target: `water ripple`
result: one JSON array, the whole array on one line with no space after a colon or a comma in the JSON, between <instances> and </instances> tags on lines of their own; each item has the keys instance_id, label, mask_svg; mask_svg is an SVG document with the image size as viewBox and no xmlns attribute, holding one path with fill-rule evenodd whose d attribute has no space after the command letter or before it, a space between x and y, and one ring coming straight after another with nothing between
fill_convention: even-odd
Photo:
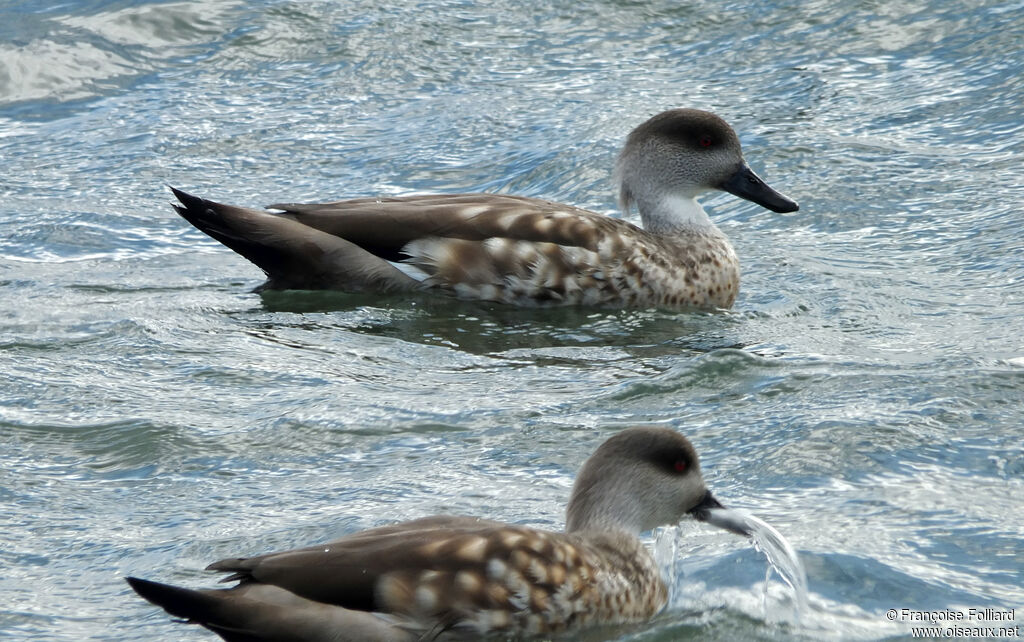
<instances>
[{"instance_id":1,"label":"water ripple","mask_svg":"<svg viewBox=\"0 0 1024 642\"><path fill-rule=\"evenodd\" d=\"M786 601L756 553L727 535L686 527L671 608L649 625L595 632L594 639L875 639L908 633L884 618L887 608L1012 607L1021 603L1022 407L1020 180L1024 83L1014 56L1023 24L1019 4L742 3L684 2L515 3L237 2L100 2L14 3L0 10L0 299L0 497L6 518L0 526L0 637L45 640L207 638L129 597L120 577L130 573L196 586L213 584L201 569L212 559L307 544L395 520L454 510L558 529L574 473L588 453L622 426L648 422L680 428L698 445L708 483L727 504L761 515L792 541L807 565L812 615L800 629L779 621L764 606ZM622 138L633 124L666 107L713 108L735 124L756 171L801 202L801 211L784 217L724 194L704 201L742 256L745 280L735 310L720 314L590 310L516 310L481 304L314 293L252 293L262 273L181 221L168 206L167 183L240 205L430 191L513 191L615 213L609 173Z\"/></svg>"}]
</instances>

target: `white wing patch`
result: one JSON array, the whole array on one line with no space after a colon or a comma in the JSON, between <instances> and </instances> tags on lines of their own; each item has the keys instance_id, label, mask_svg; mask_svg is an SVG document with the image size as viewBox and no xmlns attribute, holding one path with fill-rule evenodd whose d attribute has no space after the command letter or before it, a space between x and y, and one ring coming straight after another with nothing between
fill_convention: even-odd
<instances>
[{"instance_id":1,"label":"white wing patch","mask_svg":"<svg viewBox=\"0 0 1024 642\"><path fill-rule=\"evenodd\" d=\"M457 210L458 215L463 219L468 220L483 213L492 210L491 206L485 204L483 205L467 205L459 207Z\"/></svg>"}]
</instances>

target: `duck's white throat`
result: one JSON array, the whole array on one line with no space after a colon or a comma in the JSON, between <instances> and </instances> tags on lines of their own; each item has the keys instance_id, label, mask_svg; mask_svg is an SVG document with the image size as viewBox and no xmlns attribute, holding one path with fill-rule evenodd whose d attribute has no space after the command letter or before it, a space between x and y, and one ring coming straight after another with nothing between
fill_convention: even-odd
<instances>
[{"instance_id":1,"label":"duck's white throat","mask_svg":"<svg viewBox=\"0 0 1024 642\"><path fill-rule=\"evenodd\" d=\"M694 196L685 196L674 194L668 194L647 208L638 203L639 209L644 228L653 233L671 233L682 229L697 230L714 227L714 225L701 205Z\"/></svg>"}]
</instances>

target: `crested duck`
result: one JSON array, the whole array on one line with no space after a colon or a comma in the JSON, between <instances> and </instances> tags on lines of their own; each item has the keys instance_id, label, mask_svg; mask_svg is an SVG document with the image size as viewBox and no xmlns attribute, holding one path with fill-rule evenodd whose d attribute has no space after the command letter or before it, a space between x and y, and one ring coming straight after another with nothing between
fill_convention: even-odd
<instances>
[{"instance_id":1,"label":"crested duck","mask_svg":"<svg viewBox=\"0 0 1024 642\"><path fill-rule=\"evenodd\" d=\"M644 621L666 605L668 591L652 556L637 536L657 526L674 524L688 516L742 535L752 534L744 521L722 506L706 488L695 449L683 435L661 426L624 429L604 442L586 461L575 482L567 508L564 533L469 517L435 516L354 533L325 544L251 557L223 559L206 568L230 574L224 581L239 581L234 588L194 590L131 577L125 579L140 596L176 616L214 631L227 641L359 642L475 638L486 635L517 638L571 632L587 626Z\"/></svg>"},{"instance_id":2,"label":"crested duck","mask_svg":"<svg viewBox=\"0 0 1024 642\"><path fill-rule=\"evenodd\" d=\"M772 189L744 161L738 136L721 117L697 109L673 109L654 116L629 133L613 173L624 213L635 205L643 226L568 205L535 198L487 193L365 198L318 204L277 203L268 207L278 213L217 203L171 188L179 202L175 210L190 223L259 266L269 278L259 289L319 289L379 293L436 291L462 298L518 305L587 305L617 307L731 308L739 290L740 268L733 246L695 199L708 190L726 191L780 213L797 211L797 203Z\"/></svg>"}]
</instances>

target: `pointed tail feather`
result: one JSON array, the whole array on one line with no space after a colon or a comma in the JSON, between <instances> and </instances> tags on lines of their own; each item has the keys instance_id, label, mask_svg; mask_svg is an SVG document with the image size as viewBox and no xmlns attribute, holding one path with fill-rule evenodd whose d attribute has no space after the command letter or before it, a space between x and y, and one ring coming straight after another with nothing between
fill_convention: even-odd
<instances>
[{"instance_id":1,"label":"pointed tail feather","mask_svg":"<svg viewBox=\"0 0 1024 642\"><path fill-rule=\"evenodd\" d=\"M141 597L172 615L186 619L189 623L198 624L217 634L227 642L265 642L276 638L272 632L269 636L245 625L245 618L239 618L239 614L231 612L231 604L220 597L226 591L207 592L192 590L133 577L125 577L126 581Z\"/></svg>"},{"instance_id":2,"label":"pointed tail feather","mask_svg":"<svg viewBox=\"0 0 1024 642\"><path fill-rule=\"evenodd\" d=\"M419 636L370 613L307 600L278 587L256 583L244 583L231 589L192 590L128 576L126 580L140 596L171 614L207 628L228 642L415 642Z\"/></svg>"},{"instance_id":3,"label":"pointed tail feather","mask_svg":"<svg viewBox=\"0 0 1024 642\"><path fill-rule=\"evenodd\" d=\"M133 577L124 578L135 592L149 602L162 608L170 614L178 617L197 622L208 621L215 618L218 605L218 600L214 597L198 591Z\"/></svg>"},{"instance_id":4,"label":"pointed tail feather","mask_svg":"<svg viewBox=\"0 0 1024 642\"><path fill-rule=\"evenodd\" d=\"M197 197L172 187L170 188L182 205L174 205L176 211L195 227L240 254L262 269L268 276L267 289L326 289L353 292L395 292L421 290L421 284L392 265L346 240L300 223L289 217L252 209L225 205Z\"/></svg>"}]
</instances>

